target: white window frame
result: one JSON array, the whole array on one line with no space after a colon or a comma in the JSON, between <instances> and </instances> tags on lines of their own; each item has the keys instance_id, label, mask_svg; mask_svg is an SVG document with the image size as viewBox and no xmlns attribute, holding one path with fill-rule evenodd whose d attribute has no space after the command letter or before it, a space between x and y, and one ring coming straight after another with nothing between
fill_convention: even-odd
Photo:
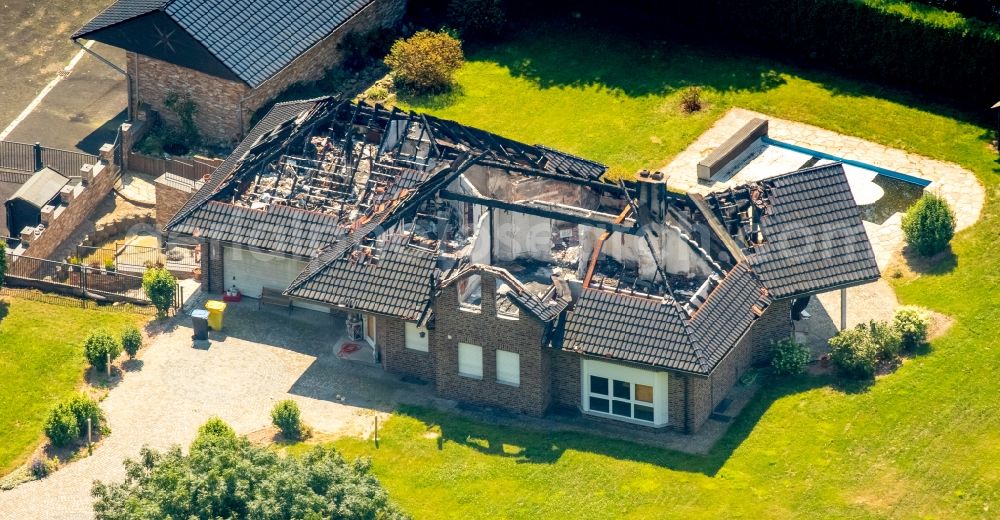
<instances>
[{"instance_id":1,"label":"white window frame","mask_svg":"<svg viewBox=\"0 0 1000 520\"><path fill-rule=\"evenodd\" d=\"M496 350L496 374L497 382L503 384L516 387L520 387L520 357L518 353L500 350Z\"/></svg>"},{"instance_id":2,"label":"white window frame","mask_svg":"<svg viewBox=\"0 0 1000 520\"><path fill-rule=\"evenodd\" d=\"M483 350L481 346L477 345L459 342L458 345L458 372L460 376L475 379L483 379ZM474 365L478 362L478 367Z\"/></svg>"},{"instance_id":3,"label":"white window frame","mask_svg":"<svg viewBox=\"0 0 1000 520\"><path fill-rule=\"evenodd\" d=\"M584 359L581 365L581 408L585 413L627 422L657 427L665 426L668 422L668 377L666 372L657 372L594 360ZM645 385L653 388L653 403L636 400L635 394L636 385ZM591 376L607 379L607 394L594 393L591 388ZM653 407L653 421L635 418L635 405ZM614 381L629 383L629 398L614 397ZM590 401L591 397L608 400L608 411L591 409ZM630 416L625 416L613 413L615 401L628 404Z\"/></svg>"},{"instance_id":4,"label":"white window frame","mask_svg":"<svg viewBox=\"0 0 1000 520\"><path fill-rule=\"evenodd\" d=\"M429 352L429 333L427 328L418 326L415 322L405 322L404 337L405 347L408 349L421 352ZM416 342L410 342L411 334L417 338Z\"/></svg>"}]
</instances>

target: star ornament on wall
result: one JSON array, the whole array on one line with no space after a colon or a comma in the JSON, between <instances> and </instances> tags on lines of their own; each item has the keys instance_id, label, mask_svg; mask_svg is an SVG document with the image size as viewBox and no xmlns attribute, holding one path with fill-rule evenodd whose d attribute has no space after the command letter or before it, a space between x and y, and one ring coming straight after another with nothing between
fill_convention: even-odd
<instances>
[{"instance_id":1,"label":"star ornament on wall","mask_svg":"<svg viewBox=\"0 0 1000 520\"><path fill-rule=\"evenodd\" d=\"M173 46L170 40L176 29L170 30L169 32L165 32L158 27L159 26L154 25L154 28L158 34L158 41L154 44L154 48L155 47L163 46L173 53L176 53L176 50Z\"/></svg>"}]
</instances>

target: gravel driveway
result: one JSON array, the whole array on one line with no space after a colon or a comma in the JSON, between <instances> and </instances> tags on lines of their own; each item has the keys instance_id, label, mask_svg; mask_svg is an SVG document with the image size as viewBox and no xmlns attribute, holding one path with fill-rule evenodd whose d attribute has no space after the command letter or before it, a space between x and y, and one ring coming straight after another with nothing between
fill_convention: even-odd
<instances>
[{"instance_id":1,"label":"gravel driveway","mask_svg":"<svg viewBox=\"0 0 1000 520\"><path fill-rule=\"evenodd\" d=\"M89 491L93 480L121 480L124 476L122 460L135 456L144 444L161 450L178 443L185 446L193 440L197 427L216 414L244 435L270 427L270 409L275 401L292 397L301 406L303 420L322 433L367 435L375 414L385 417L401 391L410 394L421 390L400 382L376 366L338 359L331 351L343 330L342 320L326 315L298 309L289 318L284 311L254 311L255 303L247 301L231 306L226 315L226 336L219 335L206 350L191 347L191 330L184 319L175 329L158 336L152 345L140 355L141 366L128 373L102 403L113 432L91 456L65 466L46 479L27 483L0 494L0 519L82 519L92 517Z\"/></svg>"}]
</instances>

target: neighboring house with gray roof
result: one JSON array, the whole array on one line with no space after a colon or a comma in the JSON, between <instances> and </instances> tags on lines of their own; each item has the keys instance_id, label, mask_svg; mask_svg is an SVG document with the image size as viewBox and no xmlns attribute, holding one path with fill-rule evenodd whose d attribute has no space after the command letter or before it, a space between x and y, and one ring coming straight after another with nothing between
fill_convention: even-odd
<instances>
[{"instance_id":1,"label":"neighboring house with gray roof","mask_svg":"<svg viewBox=\"0 0 1000 520\"><path fill-rule=\"evenodd\" d=\"M72 35L73 40L83 39L94 40L125 50L131 100L134 109L144 103L170 121L174 116L164 103L170 94L187 95L199 106L195 119L203 137L215 142L234 143L243 137L253 113L293 83L314 80L340 61L339 42L350 32L365 32L382 27L394 27L404 15L406 0L322 0L300 1L248 0L118 0Z\"/></svg>"},{"instance_id":2,"label":"neighboring house with gray roof","mask_svg":"<svg viewBox=\"0 0 1000 520\"><path fill-rule=\"evenodd\" d=\"M324 98L276 105L200 190L170 218L165 230L202 239L203 287L213 293L234 287L253 299L267 290L284 293L294 305L333 314L346 321L353 340L368 349L387 371L428 381L446 398L538 416L559 408L656 430L697 432L751 364L768 360L772 342L793 334L793 310L818 293L876 281L880 275L843 168L838 164L800 170L702 197L669 192L662 175L643 175L635 183L605 183L605 166L544 147L528 145L428 115Z\"/></svg>"}]
</instances>

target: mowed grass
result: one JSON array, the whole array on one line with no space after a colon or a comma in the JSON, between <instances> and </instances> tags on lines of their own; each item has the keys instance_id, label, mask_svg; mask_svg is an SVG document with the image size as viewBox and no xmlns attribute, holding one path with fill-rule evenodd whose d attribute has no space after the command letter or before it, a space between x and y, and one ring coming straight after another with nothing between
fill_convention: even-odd
<instances>
[{"instance_id":1,"label":"mowed grass","mask_svg":"<svg viewBox=\"0 0 1000 520\"><path fill-rule=\"evenodd\" d=\"M931 349L869 387L845 385L833 379L804 378L792 381L770 381L709 455L687 455L596 437L481 425L451 415L410 408L400 410L381 430L378 450L368 441L346 439L335 442L348 456L371 456L375 471L395 499L417 519L464 518L996 518L1000 512L1000 252L997 181L1000 168L986 128L947 108L922 104L906 94L821 73L810 72L730 49L713 49L675 43L638 43L641 38L606 34L583 25L531 29L505 43L471 53L469 64L458 74L459 93L409 102L409 107L479 127L531 143L543 143L604 162L621 175L665 164L731 107L738 106L826 128L961 165L975 172L986 186L989 199L980 223L959 235L952 244L956 258L916 277L893 280L901 300L950 315L956 321L947 334L934 341ZM701 85L709 107L701 113L686 116L678 108L679 88Z\"/></svg>"},{"instance_id":2,"label":"mowed grass","mask_svg":"<svg viewBox=\"0 0 1000 520\"><path fill-rule=\"evenodd\" d=\"M99 328L106 328L116 334L127 324L139 324L142 317L125 312L85 309L68 300L61 303L59 298L48 298L44 301L8 296L0 296L0 475L6 474L24 462L44 437L43 424L51 408L59 401L73 394L82 384L87 364L83 355L83 341L90 331Z\"/></svg>"}]
</instances>

